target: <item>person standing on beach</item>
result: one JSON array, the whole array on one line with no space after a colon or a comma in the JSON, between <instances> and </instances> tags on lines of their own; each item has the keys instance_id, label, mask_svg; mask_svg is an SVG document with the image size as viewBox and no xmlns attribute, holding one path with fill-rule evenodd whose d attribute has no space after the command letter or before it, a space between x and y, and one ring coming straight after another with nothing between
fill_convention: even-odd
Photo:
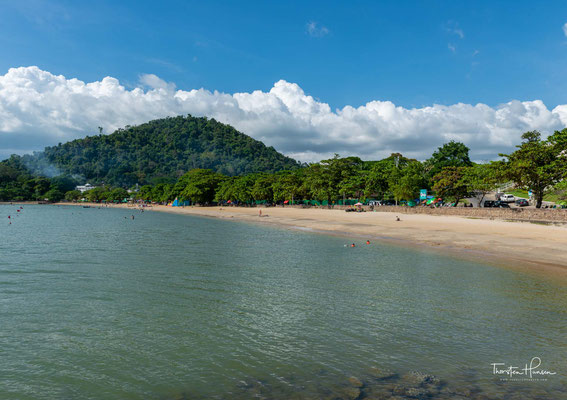
<instances>
[{"instance_id":1,"label":"person standing on beach","mask_svg":"<svg viewBox=\"0 0 567 400\"><path fill-rule=\"evenodd\" d=\"M262 217L262 211L263 210L259 209L259 217Z\"/></svg>"}]
</instances>

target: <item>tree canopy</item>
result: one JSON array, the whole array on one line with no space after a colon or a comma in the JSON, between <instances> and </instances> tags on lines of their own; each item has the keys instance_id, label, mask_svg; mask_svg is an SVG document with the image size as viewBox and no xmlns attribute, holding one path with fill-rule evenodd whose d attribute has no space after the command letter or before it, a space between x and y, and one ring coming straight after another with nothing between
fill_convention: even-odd
<instances>
[{"instance_id":1,"label":"tree canopy","mask_svg":"<svg viewBox=\"0 0 567 400\"><path fill-rule=\"evenodd\" d=\"M420 189L432 189L435 195L458 203L461 198L476 196L480 205L487 194L494 191L504 183L514 182L516 187L533 190L539 208L545 194L554 191L555 198L567 198L567 129L556 132L544 140L537 131L525 133L517 150L498 161L487 164L475 164L469 159L468 149L464 144L452 141L438 148L428 160L423 162L395 153L384 159L376 161L363 161L357 157L333 157L313 164L300 166L295 162L222 124L205 118L179 117L155 121L106 136L98 136L60 145L32 156L13 156L0 163L0 201L39 200L59 201L64 198L69 201L81 200L118 202L131 198L163 203L171 202L176 198L202 204L212 203L289 202L300 200L333 204L348 199L380 199L402 201L418 200ZM83 167L99 179L109 180L101 184L91 180L97 187L83 194L74 189L79 182L70 165ZM210 168L193 168L186 162L188 156L202 158L213 147L219 156ZM245 172L233 176L234 165L241 165ZM51 164L51 156L61 157L59 165ZM192 143L188 148L174 143L179 141ZM136 184L126 185L133 176ZM235 154L244 155L236 161ZM220 143L227 138L229 144Z\"/></svg>"},{"instance_id":2,"label":"tree canopy","mask_svg":"<svg viewBox=\"0 0 567 400\"><path fill-rule=\"evenodd\" d=\"M554 188L554 186L567 177L567 128L561 131L557 131L546 139L542 139L539 131L529 131L522 135L523 142L518 146L516 151L508 155L502 153L501 156L506 158L504 165L505 175L519 187L532 191L536 200L536 207L540 209L545 194Z\"/></svg>"},{"instance_id":3,"label":"tree canopy","mask_svg":"<svg viewBox=\"0 0 567 400\"><path fill-rule=\"evenodd\" d=\"M183 188L178 195L183 199L191 200L194 203L206 204L211 203L214 199L216 190L219 183L223 181L224 177L223 175L206 169L195 169L188 172L181 177L178 182L178 185Z\"/></svg>"},{"instance_id":4,"label":"tree canopy","mask_svg":"<svg viewBox=\"0 0 567 400\"><path fill-rule=\"evenodd\" d=\"M212 170L229 176L260 172L275 172L281 170L299 168L298 162L277 152L273 147L268 147L228 125L220 123L213 119L179 116L156 120L137 126L120 129L109 135L100 134L46 148L44 152L23 156L23 161L35 175L53 175L55 171L68 176L77 176L93 184L108 184L114 186L129 187L135 184L157 184L166 179L171 183L190 170L199 168Z\"/></svg>"},{"instance_id":5,"label":"tree canopy","mask_svg":"<svg viewBox=\"0 0 567 400\"><path fill-rule=\"evenodd\" d=\"M432 177L440 173L443 168L448 167L467 167L473 165L469 157L469 149L465 144L455 141L451 141L444 144L436 150L426 162L426 168L429 172L429 176Z\"/></svg>"},{"instance_id":6,"label":"tree canopy","mask_svg":"<svg viewBox=\"0 0 567 400\"><path fill-rule=\"evenodd\" d=\"M463 178L466 171L466 167L459 167L449 166L442 169L434 178L435 183L433 189L440 197L452 199L456 205L462 199L466 197L470 194L468 187L464 181Z\"/></svg>"}]
</instances>

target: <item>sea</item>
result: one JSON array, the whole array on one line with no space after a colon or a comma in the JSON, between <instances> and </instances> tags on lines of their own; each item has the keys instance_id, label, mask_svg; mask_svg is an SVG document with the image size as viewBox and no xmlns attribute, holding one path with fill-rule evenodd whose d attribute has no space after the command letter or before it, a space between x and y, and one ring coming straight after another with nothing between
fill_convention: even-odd
<instances>
[{"instance_id":1,"label":"sea","mask_svg":"<svg viewBox=\"0 0 567 400\"><path fill-rule=\"evenodd\" d=\"M141 210L74 206L0 204L0 399L322 399L567 399L567 287L563 280L417 248L363 238L317 233L261 224Z\"/></svg>"}]
</instances>

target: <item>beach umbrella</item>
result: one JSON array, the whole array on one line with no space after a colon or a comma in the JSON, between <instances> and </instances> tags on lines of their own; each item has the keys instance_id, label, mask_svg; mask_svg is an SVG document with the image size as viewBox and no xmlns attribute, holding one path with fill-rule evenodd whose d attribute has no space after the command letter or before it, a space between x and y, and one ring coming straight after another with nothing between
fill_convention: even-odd
<instances>
[{"instance_id":1,"label":"beach umbrella","mask_svg":"<svg viewBox=\"0 0 567 400\"><path fill-rule=\"evenodd\" d=\"M286 200L282 203L286 204L289 204L289 200Z\"/></svg>"},{"instance_id":2,"label":"beach umbrella","mask_svg":"<svg viewBox=\"0 0 567 400\"><path fill-rule=\"evenodd\" d=\"M353 205L357 206L362 206L363 204L359 202Z\"/></svg>"}]
</instances>

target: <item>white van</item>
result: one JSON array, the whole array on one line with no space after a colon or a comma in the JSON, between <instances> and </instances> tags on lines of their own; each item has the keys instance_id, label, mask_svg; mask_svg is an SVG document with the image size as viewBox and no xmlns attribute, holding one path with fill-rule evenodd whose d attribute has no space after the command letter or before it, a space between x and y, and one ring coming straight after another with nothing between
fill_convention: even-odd
<instances>
[{"instance_id":1,"label":"white van","mask_svg":"<svg viewBox=\"0 0 567 400\"><path fill-rule=\"evenodd\" d=\"M515 196L511 194L504 194L500 196L500 201L506 203L513 203L515 200Z\"/></svg>"}]
</instances>

